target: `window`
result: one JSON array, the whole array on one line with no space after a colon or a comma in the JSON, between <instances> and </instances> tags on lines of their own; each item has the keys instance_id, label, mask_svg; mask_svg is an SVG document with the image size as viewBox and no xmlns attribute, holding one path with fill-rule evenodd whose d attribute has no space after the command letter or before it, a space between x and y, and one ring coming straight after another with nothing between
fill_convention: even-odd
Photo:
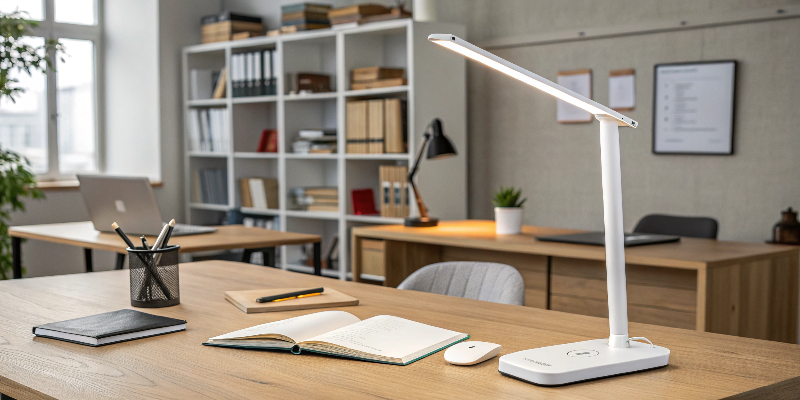
<instances>
[{"instance_id":1,"label":"window","mask_svg":"<svg viewBox=\"0 0 800 400\"><path fill-rule=\"evenodd\" d=\"M58 39L64 46L64 53L55 59L56 72L50 71L46 74L15 74L25 92L16 98L16 104L4 98L0 103L0 146L14 150L28 158L40 179L69 179L80 173L101 172L97 103L98 97L97 77L101 32L99 7L103 0L0 0L0 11L9 12L17 9L28 12L31 18L40 21L40 26L32 32L33 36L25 39L32 45L41 45L45 38Z\"/></svg>"}]
</instances>

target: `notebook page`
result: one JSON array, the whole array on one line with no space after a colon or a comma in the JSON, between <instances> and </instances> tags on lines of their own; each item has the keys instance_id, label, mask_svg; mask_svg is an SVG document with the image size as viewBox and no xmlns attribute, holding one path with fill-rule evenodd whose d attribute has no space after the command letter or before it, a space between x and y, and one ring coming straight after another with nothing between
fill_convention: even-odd
<instances>
[{"instance_id":1,"label":"notebook page","mask_svg":"<svg viewBox=\"0 0 800 400\"><path fill-rule=\"evenodd\" d=\"M342 311L324 311L283 320L259 325L214 337L208 340L235 339L240 339L262 335L271 334L283 335L297 342L303 341L326 332L332 331L360 321L360 319L349 313Z\"/></svg>"},{"instance_id":2,"label":"notebook page","mask_svg":"<svg viewBox=\"0 0 800 400\"><path fill-rule=\"evenodd\" d=\"M381 315L313 337L308 341L328 343L371 354L400 359L435 345L465 335L458 332L448 330L393 316Z\"/></svg>"}]
</instances>

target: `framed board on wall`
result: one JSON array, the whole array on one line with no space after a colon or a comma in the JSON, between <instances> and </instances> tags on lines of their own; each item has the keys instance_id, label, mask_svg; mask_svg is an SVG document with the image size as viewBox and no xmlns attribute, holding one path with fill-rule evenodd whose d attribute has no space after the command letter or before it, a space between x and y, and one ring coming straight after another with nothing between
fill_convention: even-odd
<instances>
[{"instance_id":1,"label":"framed board on wall","mask_svg":"<svg viewBox=\"0 0 800 400\"><path fill-rule=\"evenodd\" d=\"M656 65L654 74L653 153L662 154L733 155L733 142L736 60L716 61Z\"/></svg>"}]
</instances>

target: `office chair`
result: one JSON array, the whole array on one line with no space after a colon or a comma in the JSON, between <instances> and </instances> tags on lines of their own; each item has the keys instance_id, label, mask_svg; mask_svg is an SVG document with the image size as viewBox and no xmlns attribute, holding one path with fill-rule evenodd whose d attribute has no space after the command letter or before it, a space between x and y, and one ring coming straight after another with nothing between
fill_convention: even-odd
<instances>
[{"instance_id":1,"label":"office chair","mask_svg":"<svg viewBox=\"0 0 800 400\"><path fill-rule=\"evenodd\" d=\"M706 217L688 217L658 214L651 214L643 217L637 224L633 231L635 233L644 233L670 235L688 237L717 239L718 223L715 219Z\"/></svg>"},{"instance_id":2,"label":"office chair","mask_svg":"<svg viewBox=\"0 0 800 400\"><path fill-rule=\"evenodd\" d=\"M443 262L429 265L416 271L408 277L399 285L398 289L427 292L513 305L524 305L524 283L521 275L515 268L504 264L481 262Z\"/></svg>"}]
</instances>

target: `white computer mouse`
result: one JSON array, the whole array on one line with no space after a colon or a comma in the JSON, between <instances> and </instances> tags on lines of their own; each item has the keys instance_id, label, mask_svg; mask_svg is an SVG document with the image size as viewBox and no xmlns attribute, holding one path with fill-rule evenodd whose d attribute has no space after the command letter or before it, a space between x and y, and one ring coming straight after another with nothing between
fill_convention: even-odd
<instances>
[{"instance_id":1,"label":"white computer mouse","mask_svg":"<svg viewBox=\"0 0 800 400\"><path fill-rule=\"evenodd\" d=\"M444 354L445 361L455 365L474 365L490 359L498 355L502 349L501 345L492 343L476 341L466 341L454 345L447 349Z\"/></svg>"}]
</instances>

